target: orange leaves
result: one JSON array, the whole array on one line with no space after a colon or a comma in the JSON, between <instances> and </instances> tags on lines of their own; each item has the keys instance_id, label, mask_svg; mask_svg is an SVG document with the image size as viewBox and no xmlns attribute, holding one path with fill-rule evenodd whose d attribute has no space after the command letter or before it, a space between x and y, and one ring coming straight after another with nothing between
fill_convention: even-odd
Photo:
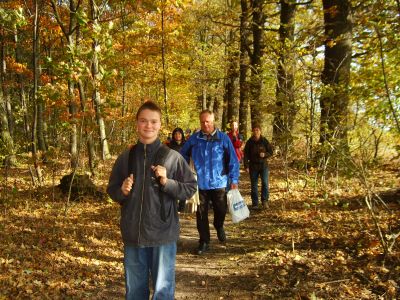
<instances>
[{"instance_id":1,"label":"orange leaves","mask_svg":"<svg viewBox=\"0 0 400 300\"><path fill-rule=\"evenodd\" d=\"M29 70L26 63L25 64L16 62L14 58L9 56L7 57L6 58L6 65L8 70L17 74L22 74L28 76L32 76L32 74L31 70Z\"/></svg>"}]
</instances>

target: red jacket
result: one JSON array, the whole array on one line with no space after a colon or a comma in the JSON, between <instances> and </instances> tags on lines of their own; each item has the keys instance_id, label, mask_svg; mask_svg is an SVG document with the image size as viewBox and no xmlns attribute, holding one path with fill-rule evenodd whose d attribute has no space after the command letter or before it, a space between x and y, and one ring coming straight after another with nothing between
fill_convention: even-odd
<instances>
[{"instance_id":1,"label":"red jacket","mask_svg":"<svg viewBox=\"0 0 400 300\"><path fill-rule=\"evenodd\" d=\"M241 161L243 157L243 153L241 148L243 143L243 142L240 135L238 131L236 131L236 137L233 136L233 131L229 131L228 135L234 147L239 162Z\"/></svg>"}]
</instances>

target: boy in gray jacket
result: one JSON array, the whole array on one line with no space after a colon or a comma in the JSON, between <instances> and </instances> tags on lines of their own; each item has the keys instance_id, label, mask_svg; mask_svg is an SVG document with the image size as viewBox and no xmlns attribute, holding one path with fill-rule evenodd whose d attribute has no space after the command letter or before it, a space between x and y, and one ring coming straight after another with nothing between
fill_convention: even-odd
<instances>
[{"instance_id":1,"label":"boy in gray jacket","mask_svg":"<svg viewBox=\"0 0 400 300\"><path fill-rule=\"evenodd\" d=\"M153 299L174 299L175 283L175 277L176 243L179 237L179 219L175 200L182 200L190 198L196 191L196 181L188 165L181 155L175 151L160 151L160 148L165 147L160 141L158 136L161 125L161 110L154 102L148 101L139 108L136 117L136 123L139 140L137 144L130 149L125 150L117 159L112 170L107 188L107 192L113 200L119 202L121 206L121 231L124 244L124 260L126 295L126 299L148 299L150 294L148 283L151 274L154 291ZM161 153L164 157L162 164L155 164Z\"/></svg>"}]
</instances>

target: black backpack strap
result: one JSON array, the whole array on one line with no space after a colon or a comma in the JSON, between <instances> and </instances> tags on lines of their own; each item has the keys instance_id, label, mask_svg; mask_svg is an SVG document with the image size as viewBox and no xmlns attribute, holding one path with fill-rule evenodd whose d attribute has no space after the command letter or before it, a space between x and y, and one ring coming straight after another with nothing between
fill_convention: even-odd
<instances>
[{"instance_id":1,"label":"black backpack strap","mask_svg":"<svg viewBox=\"0 0 400 300\"><path fill-rule=\"evenodd\" d=\"M171 149L167 146L165 144L161 144L157 151L155 155L154 165L159 165L163 166L164 165L169 152L170 152Z\"/></svg>"},{"instance_id":2,"label":"black backpack strap","mask_svg":"<svg viewBox=\"0 0 400 300\"><path fill-rule=\"evenodd\" d=\"M129 151L128 166L128 176L130 176L130 174L133 174L135 169L134 162L134 150L136 146L137 145L132 145Z\"/></svg>"},{"instance_id":3,"label":"black backpack strap","mask_svg":"<svg viewBox=\"0 0 400 300\"><path fill-rule=\"evenodd\" d=\"M155 158L154 163L155 166L159 165L164 166L165 164L166 159L171 149L167 146L163 144L160 145L162 146L160 146L155 154ZM165 207L164 200L164 194L161 189L162 187L159 181L159 178L157 178L159 189L159 196L161 207L161 213L160 211L162 221L166 221Z\"/></svg>"}]
</instances>

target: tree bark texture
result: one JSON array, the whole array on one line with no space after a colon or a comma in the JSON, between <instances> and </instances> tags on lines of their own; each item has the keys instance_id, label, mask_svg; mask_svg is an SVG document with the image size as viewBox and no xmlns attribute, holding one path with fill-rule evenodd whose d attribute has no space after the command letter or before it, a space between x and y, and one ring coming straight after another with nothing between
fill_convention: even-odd
<instances>
[{"instance_id":1,"label":"tree bark texture","mask_svg":"<svg viewBox=\"0 0 400 300\"><path fill-rule=\"evenodd\" d=\"M225 80L225 84L224 101L226 104L226 117L222 127L223 130L226 129L226 124L234 120L237 121L238 117L238 102L235 96L235 83L238 77L238 63L237 50L231 50L234 49L234 43L235 39L233 30L230 29L228 41L229 40L227 47L228 63L227 75Z\"/></svg>"},{"instance_id":2,"label":"tree bark texture","mask_svg":"<svg viewBox=\"0 0 400 300\"><path fill-rule=\"evenodd\" d=\"M39 14L39 5L38 0L34 0L34 7L35 15L34 13L33 36L33 98L33 104L34 110L32 132L32 141L31 139L32 147L32 153L33 161L37 178L40 186L43 182L42 173L39 161L38 152L38 135L39 111L38 100L37 93L38 95L39 75L40 77L39 70L39 25L40 21Z\"/></svg>"},{"instance_id":3,"label":"tree bark texture","mask_svg":"<svg viewBox=\"0 0 400 300\"><path fill-rule=\"evenodd\" d=\"M247 122L249 109L249 86L247 81L247 77L249 66L249 59L248 55L249 51L249 37L251 33L249 26L249 9L248 5L247 0L241 0L240 32L240 55L239 59L240 63L239 72L239 130L243 135L246 140L247 136L247 130L248 126Z\"/></svg>"},{"instance_id":4,"label":"tree bark texture","mask_svg":"<svg viewBox=\"0 0 400 300\"><path fill-rule=\"evenodd\" d=\"M96 114L96 118L98 125L100 138L100 142L102 151L102 159L105 160L111 157L108 144L104 119L102 113L102 105L103 105L100 93L99 86L100 85L99 78L100 77L98 56L97 53L99 45L96 36L97 33L93 33L92 50L93 54L92 61L92 83L93 85L92 98L95 108ZM94 0L90 0L92 19L95 29L98 25L98 9L97 5Z\"/></svg>"},{"instance_id":5,"label":"tree bark texture","mask_svg":"<svg viewBox=\"0 0 400 300\"><path fill-rule=\"evenodd\" d=\"M50 0L56 20L62 31L67 42L68 48L71 49L69 60L69 63L72 64L74 59L73 54L74 50L76 46L76 40L75 36L77 29L77 23L76 12L82 2L79 0L76 2L73 0L69 1L69 20L67 26L65 26L58 13L57 4L54 0ZM78 129L76 115L78 110L77 106L77 102L75 99L75 84L72 79L68 79L68 92L69 102L68 107L70 115L70 142L71 168L75 169L78 165Z\"/></svg>"},{"instance_id":6,"label":"tree bark texture","mask_svg":"<svg viewBox=\"0 0 400 300\"><path fill-rule=\"evenodd\" d=\"M324 85L324 90L320 99L321 116L320 125L320 142L323 143L327 141L333 144L337 144L336 142L347 149L347 129L348 107L349 99L348 90L350 78L350 68L352 52L352 18L350 1L346 0L323 0L324 17L325 27L325 56L324 67L322 75L322 82Z\"/></svg>"},{"instance_id":7,"label":"tree bark texture","mask_svg":"<svg viewBox=\"0 0 400 300\"><path fill-rule=\"evenodd\" d=\"M292 0L281 0L280 3L281 7L280 16L279 41L279 54L277 72L276 101L276 108L274 116L273 129L273 140L284 152L292 142L292 136L291 132L293 127L294 120L297 112L296 108L294 90L294 81L295 65L293 57L293 49L296 1Z\"/></svg>"},{"instance_id":8,"label":"tree bark texture","mask_svg":"<svg viewBox=\"0 0 400 300\"><path fill-rule=\"evenodd\" d=\"M262 84L262 63L261 59L263 54L264 46L263 29L265 21L265 16L263 12L263 0L251 0L252 16L252 22L253 46L253 50L250 61L251 74L250 83L250 97L251 119L252 125L257 124L255 123L261 124L264 117L262 111L263 102L261 98Z\"/></svg>"}]
</instances>

